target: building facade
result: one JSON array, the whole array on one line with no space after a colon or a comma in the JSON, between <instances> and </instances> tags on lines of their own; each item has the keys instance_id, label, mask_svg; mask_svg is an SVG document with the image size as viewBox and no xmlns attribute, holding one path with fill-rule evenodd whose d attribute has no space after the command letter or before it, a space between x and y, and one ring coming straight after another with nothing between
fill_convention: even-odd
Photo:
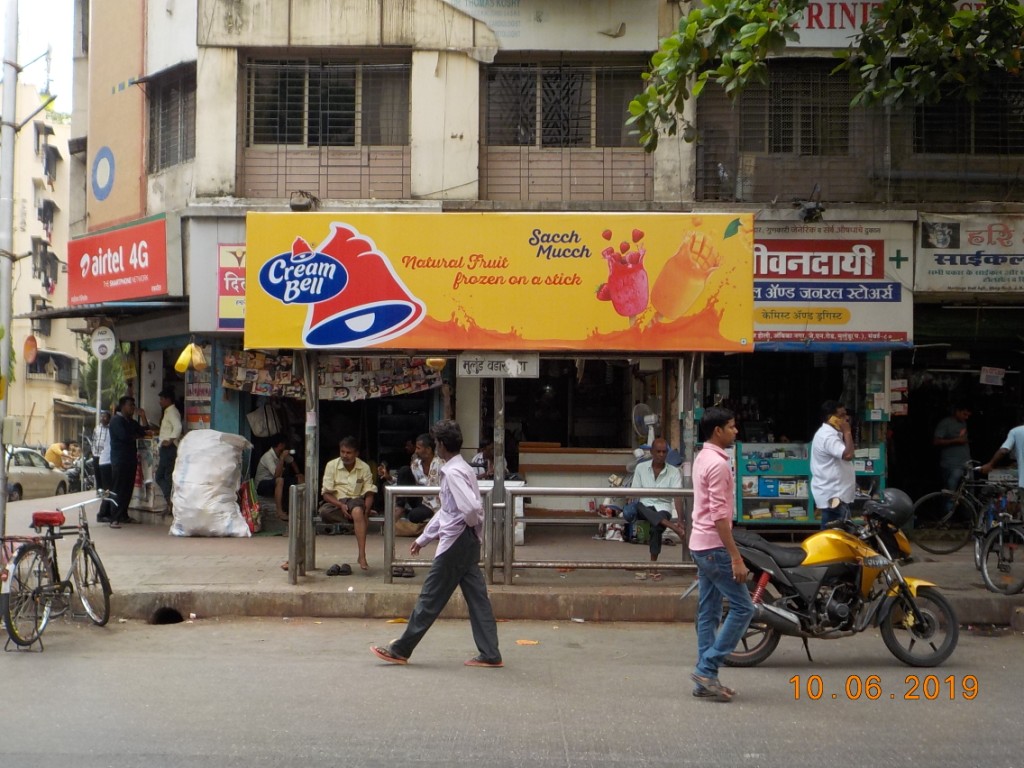
<instances>
[{"instance_id":1,"label":"building facade","mask_svg":"<svg viewBox=\"0 0 1024 768\"><path fill-rule=\"evenodd\" d=\"M750 425L748 439L810 439L818 400L842 396L863 414L865 442L893 446L894 423L915 418L913 391L948 375L922 420L939 419L938 400L961 394L1020 404L1018 344L1005 321L1021 303L1021 271L1011 272L1014 246L988 252L967 244L1024 228L1016 217L1018 136L1012 84L991 103L880 114L848 107L851 94L829 75L829 58L870 3L811 3L799 46L771 65L769 85L753 89L734 105L709 90L694 107L697 142L667 136L652 155L642 151L624 123L626 108L660 39L676 27L681 9L657 0L611 0L553 3L536 0L208 0L76 2L75 92L72 138L72 252L85 269L65 311L92 324L109 324L138 350L138 395L151 412L160 387L171 382L185 398L193 425L248 433L247 415L269 396L285 400L297 364L285 350L265 350L275 361L274 382L244 379L257 363L238 364L243 342L247 214L252 212L425 213L677 213L695 211L755 213L753 355L693 355L684 345L664 355L544 353L535 378L509 382L506 419L511 438L588 450L627 449L636 442L633 405L651 405L674 444L694 443L693 419L704 402L730 402ZM451 405L475 445L492 420L488 380L457 378L453 403L437 386L416 401L352 401L340 395L321 417L321 434L353 431L371 454L385 452L378 438L388 417L409 410L397 431L416 432ZM212 369L195 379L175 373L170 365L193 336L209 349ZM972 258L1004 257L997 289L978 291ZM943 305L977 318L947 342ZM999 390L977 378L980 365L1003 371ZM927 238L955 230L962 234L956 247ZM410 355L460 352L452 346L404 350ZM937 350L983 355L949 364ZM998 116L996 129L980 118L979 109ZM790 379L775 381L783 359ZM991 434L1007 426L993 414Z\"/></svg>"},{"instance_id":2,"label":"building facade","mask_svg":"<svg viewBox=\"0 0 1024 768\"><path fill-rule=\"evenodd\" d=\"M81 443L87 420L87 410L79 397L79 380L84 351L68 319L29 318L30 314L67 306L68 265L66 260L70 193L68 156L69 119L45 109L23 126L15 141L13 220L12 311L14 316L11 331L13 379L8 390L8 416L15 422L15 445L47 446L56 441ZM24 82L18 86L17 113L21 121L46 100L33 85Z\"/></svg>"}]
</instances>

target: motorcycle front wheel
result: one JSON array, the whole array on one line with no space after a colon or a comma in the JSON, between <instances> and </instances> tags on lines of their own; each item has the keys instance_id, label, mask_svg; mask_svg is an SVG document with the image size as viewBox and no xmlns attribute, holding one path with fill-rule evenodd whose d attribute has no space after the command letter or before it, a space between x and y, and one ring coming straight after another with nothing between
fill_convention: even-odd
<instances>
[{"instance_id":1,"label":"motorcycle front wheel","mask_svg":"<svg viewBox=\"0 0 1024 768\"><path fill-rule=\"evenodd\" d=\"M758 622L755 618L744 632L735 650L723 660L725 665L733 667L752 667L760 664L770 657L777 647L781 638L780 634L773 628L762 622ZM770 586L766 593L764 602L769 603L773 602L776 596L773 590ZM727 607L722 618L729 612Z\"/></svg>"},{"instance_id":2,"label":"motorcycle front wheel","mask_svg":"<svg viewBox=\"0 0 1024 768\"><path fill-rule=\"evenodd\" d=\"M934 667L948 659L955 649L958 641L959 629L955 613L947 599L934 588L920 587L915 598L906 588L896 597L879 625L883 641L892 654L908 665L918 667ZM922 620L917 622L912 605L915 604Z\"/></svg>"}]
</instances>

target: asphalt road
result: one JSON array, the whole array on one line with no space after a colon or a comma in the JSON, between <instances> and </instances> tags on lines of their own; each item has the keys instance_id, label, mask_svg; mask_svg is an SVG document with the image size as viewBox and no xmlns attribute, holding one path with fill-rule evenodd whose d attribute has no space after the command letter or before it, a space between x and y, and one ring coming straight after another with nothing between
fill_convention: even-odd
<instances>
[{"instance_id":1,"label":"asphalt road","mask_svg":"<svg viewBox=\"0 0 1024 768\"><path fill-rule=\"evenodd\" d=\"M696 652L692 625L506 622L499 629L506 668L499 670L465 668L461 662L475 654L468 623L452 620L435 624L406 668L384 665L369 654L367 646L394 638L403 627L378 620L255 619L201 620L162 627L124 621L100 630L80 621L55 620L44 634L45 651L0 653L0 679L5 693L0 738L5 764L18 766L135 767L388 766L821 766L837 762L878 766L1023 766L1019 692L1024 686L1024 635L979 636L965 631L953 658L938 670L910 669L891 656L876 633L811 645L815 663L808 662L798 640L786 639L765 666L748 670L723 670L722 680L740 691L731 704L692 699L688 678Z\"/></svg>"}]
</instances>

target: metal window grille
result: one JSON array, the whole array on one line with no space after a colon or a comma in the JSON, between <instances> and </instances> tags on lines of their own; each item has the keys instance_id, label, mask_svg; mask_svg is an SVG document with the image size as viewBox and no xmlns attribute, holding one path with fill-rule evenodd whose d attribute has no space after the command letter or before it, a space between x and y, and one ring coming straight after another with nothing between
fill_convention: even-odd
<instances>
[{"instance_id":1,"label":"metal window grille","mask_svg":"<svg viewBox=\"0 0 1024 768\"><path fill-rule=\"evenodd\" d=\"M979 100L972 103L963 98L945 98L937 104L920 106L914 111L913 149L916 154L994 155L1024 155L1024 85L1018 80L1007 77L982 94Z\"/></svg>"},{"instance_id":2,"label":"metal window grille","mask_svg":"<svg viewBox=\"0 0 1024 768\"><path fill-rule=\"evenodd\" d=\"M749 87L740 98L740 130L742 151L806 155L845 155L849 152L851 87L846 77L829 75L832 63L812 61L777 61L769 64L769 84Z\"/></svg>"},{"instance_id":3,"label":"metal window grille","mask_svg":"<svg viewBox=\"0 0 1024 768\"><path fill-rule=\"evenodd\" d=\"M153 81L147 90L149 95L149 169L154 172L193 159L195 155L196 77L194 68L189 67Z\"/></svg>"},{"instance_id":4,"label":"metal window grille","mask_svg":"<svg viewBox=\"0 0 1024 768\"><path fill-rule=\"evenodd\" d=\"M536 63L501 64L488 67L485 76L485 143L489 146L589 147L628 146L633 140L625 126L630 99L643 88L642 66L599 67L587 64L548 65Z\"/></svg>"},{"instance_id":5,"label":"metal window grille","mask_svg":"<svg viewBox=\"0 0 1024 768\"><path fill-rule=\"evenodd\" d=\"M822 200L874 203L949 203L979 200L1020 200L1024 194L1024 84L1010 77L986 89L975 103L948 98L935 105L898 108L849 107L853 89L840 78L827 76L834 62L802 58L770 62L768 84L749 87L734 103L717 86L707 87L696 105L697 141L694 199L787 202L807 198L816 187Z\"/></svg>"},{"instance_id":6,"label":"metal window grille","mask_svg":"<svg viewBox=\"0 0 1024 768\"><path fill-rule=\"evenodd\" d=\"M411 68L409 64L348 63L299 60L249 61L247 67L247 119L246 145L292 145L308 147L378 145L406 146L409 142L409 95Z\"/></svg>"}]
</instances>

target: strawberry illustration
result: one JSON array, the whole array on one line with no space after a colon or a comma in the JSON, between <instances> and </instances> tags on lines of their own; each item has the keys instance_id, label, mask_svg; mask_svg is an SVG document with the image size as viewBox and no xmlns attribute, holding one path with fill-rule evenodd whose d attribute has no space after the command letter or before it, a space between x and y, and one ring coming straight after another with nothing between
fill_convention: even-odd
<instances>
[{"instance_id":1,"label":"strawberry illustration","mask_svg":"<svg viewBox=\"0 0 1024 768\"><path fill-rule=\"evenodd\" d=\"M614 309L619 315L631 318L643 312L647 308L649 293L649 281L643 262L645 251L641 245L624 257L618 256L606 259L609 267L609 276L607 287Z\"/></svg>"},{"instance_id":2,"label":"strawberry illustration","mask_svg":"<svg viewBox=\"0 0 1024 768\"><path fill-rule=\"evenodd\" d=\"M608 282L600 284L596 291L596 298L601 301L610 301L618 315L629 318L631 322L647 308L649 299L649 280L643 261L646 250L640 242L644 236L644 231L634 228L631 233L634 246L624 240L620 242L617 249L614 245L607 246L600 252L608 264L609 274ZM601 235L604 240L612 241L613 235L611 229L605 229Z\"/></svg>"}]
</instances>

